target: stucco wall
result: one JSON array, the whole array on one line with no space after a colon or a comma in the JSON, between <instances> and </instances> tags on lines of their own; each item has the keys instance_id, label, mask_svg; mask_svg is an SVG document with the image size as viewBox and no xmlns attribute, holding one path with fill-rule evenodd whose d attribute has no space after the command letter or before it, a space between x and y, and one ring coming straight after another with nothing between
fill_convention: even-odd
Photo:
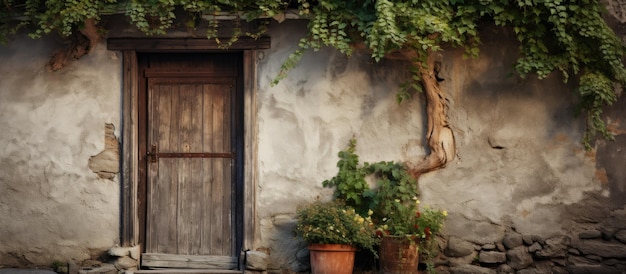
<instances>
[{"instance_id":1,"label":"stucco wall","mask_svg":"<svg viewBox=\"0 0 626 274\"><path fill-rule=\"evenodd\" d=\"M349 59L337 52L326 50L305 55L301 62L289 75L276 86L271 86L272 79L277 74L281 64L294 49L300 37L297 33L303 33L304 21L295 21L291 24L277 24L271 30L272 48L264 52L265 57L259 62L260 85L259 98L259 168L258 209L261 228L261 245L271 247L274 264L292 264L294 249L299 243L292 238L293 215L297 206L318 198L327 200L332 197L332 190L323 188L320 182L333 176L336 172L337 152L345 147L353 136L357 138L360 153L364 161L401 160L425 155L422 145L423 107L418 99L398 105L395 98L398 83L406 79L406 63L398 61L385 61L374 66L368 55L356 54Z\"/></svg>"},{"instance_id":2,"label":"stucco wall","mask_svg":"<svg viewBox=\"0 0 626 274\"><path fill-rule=\"evenodd\" d=\"M617 141L598 143L597 150L586 153L580 143L585 121L574 116L576 101L571 95L573 86L564 84L557 75L541 81L532 78L522 79L513 74L516 44L505 31L486 30L480 59L464 59L460 50L447 49L441 54L443 85L449 95L450 121L456 137L457 158L444 169L421 176L422 202L450 211L445 233L478 244L498 243L508 229L515 228L517 232L546 238L558 235L571 235L587 226L571 225L580 220L600 222L599 215L609 216L611 210L624 208L626 187L623 166L626 156L621 152L626 144L619 118L624 116L624 98L608 111ZM101 179L88 168L89 158L105 149L104 126L108 122L120 129L120 56L100 46L91 53L58 72L49 72L44 68L53 50L61 46L54 39L32 40L20 38L0 48L2 81L0 87L0 231L0 265L46 265L53 261L81 260L93 257L117 243L119 236L119 178ZM424 98L420 94L399 105L394 101L398 84L408 77L405 62L386 60L374 64L367 54L356 53L350 58L328 49L308 53L288 77L275 86L270 85L281 64L294 49L306 22L297 20L271 26L272 48L258 52L258 140L257 216L259 225L255 248L270 249L272 269L304 270L306 252L292 234L296 206L318 198L330 199L333 190L323 188L321 182L336 174L337 154L353 136L359 141L357 151L363 161L403 161L419 159L427 154L424 144Z\"/></svg>"},{"instance_id":3,"label":"stucco wall","mask_svg":"<svg viewBox=\"0 0 626 274\"><path fill-rule=\"evenodd\" d=\"M45 68L53 51L62 47L55 39L34 40L21 36L6 46L0 46L0 76L0 174L0 265L37 265L50 266L53 261L83 260L99 256L98 252L108 249L119 241L119 178L111 180L101 179L88 168L89 159L103 150L105 145L105 123L110 123L119 129L120 101L120 61L116 53L107 51L102 44L89 55L58 72L50 72Z\"/></svg>"},{"instance_id":4,"label":"stucco wall","mask_svg":"<svg viewBox=\"0 0 626 274\"><path fill-rule=\"evenodd\" d=\"M595 151L586 152L581 144L585 119L575 116L576 100L572 95L574 86L563 83L558 74L540 81L533 77L522 79L514 74L513 65L516 58L516 42L507 31L487 29L482 37L481 58L465 59L461 50L448 49L441 53L443 85L449 95L450 121L458 147L456 160L443 169L421 176L420 183L423 203L446 209L450 214L446 226L445 237L454 236L478 244L493 244L501 242L507 230L514 229L519 233L547 238L559 235L570 235L585 228L572 226L571 214L578 214L585 205L598 205L613 209L623 207L623 177L617 174L610 180L606 179L607 170L622 170L616 166L608 167L598 162ZM294 47L303 28L293 25L276 25L272 30L272 48L264 52L264 58L260 60L259 125L259 169L258 208L261 227L261 245L270 248L274 266L300 270L306 268L306 250L293 238L294 212L297 206L317 198L330 199L332 190L321 187L321 182L336 174L337 152L345 147L352 136L358 139L357 152L363 161L405 161L419 159L425 155L424 138L424 98L419 95L400 105L394 101L398 85L407 77L405 63L387 60L374 64L366 54L358 53L348 59L336 52L329 50L306 54L300 64L277 87L270 84L280 65ZM608 146L621 148L622 144L609 142ZM623 156L614 155L623 164ZM623 110L616 110L615 115L620 116ZM614 192L618 185L622 191Z\"/></svg>"}]
</instances>

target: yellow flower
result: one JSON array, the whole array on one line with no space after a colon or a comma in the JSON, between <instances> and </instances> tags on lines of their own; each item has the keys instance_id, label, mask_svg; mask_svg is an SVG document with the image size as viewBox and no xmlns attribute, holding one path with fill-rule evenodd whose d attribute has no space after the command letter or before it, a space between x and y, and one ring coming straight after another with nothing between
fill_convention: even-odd
<instances>
[{"instance_id":1,"label":"yellow flower","mask_svg":"<svg viewBox=\"0 0 626 274\"><path fill-rule=\"evenodd\" d=\"M401 201L399 199L395 199L395 202L398 203Z\"/></svg>"},{"instance_id":2,"label":"yellow flower","mask_svg":"<svg viewBox=\"0 0 626 274\"><path fill-rule=\"evenodd\" d=\"M420 204L420 201L419 200L415 200L416 202L414 203L419 204Z\"/></svg>"},{"instance_id":3,"label":"yellow flower","mask_svg":"<svg viewBox=\"0 0 626 274\"><path fill-rule=\"evenodd\" d=\"M444 217L449 215L448 214L448 213L445 209L442 213Z\"/></svg>"},{"instance_id":4,"label":"yellow flower","mask_svg":"<svg viewBox=\"0 0 626 274\"><path fill-rule=\"evenodd\" d=\"M367 213L369 216L373 215L373 212L370 208Z\"/></svg>"}]
</instances>

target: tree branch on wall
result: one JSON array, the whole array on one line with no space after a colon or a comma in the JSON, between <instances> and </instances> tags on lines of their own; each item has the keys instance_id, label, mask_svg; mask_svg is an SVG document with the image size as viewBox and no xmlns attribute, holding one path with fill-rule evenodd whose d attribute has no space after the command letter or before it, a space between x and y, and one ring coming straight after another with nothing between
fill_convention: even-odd
<instances>
[{"instance_id":1,"label":"tree branch on wall","mask_svg":"<svg viewBox=\"0 0 626 274\"><path fill-rule=\"evenodd\" d=\"M98 45L102 38L94 19L86 19L83 27L78 32L74 32L65 40L68 42L67 46L55 52L48 63L48 68L53 71L56 71L61 69L67 65L69 61L78 59L87 54Z\"/></svg>"},{"instance_id":2,"label":"tree branch on wall","mask_svg":"<svg viewBox=\"0 0 626 274\"><path fill-rule=\"evenodd\" d=\"M422 174L442 168L454 159L456 152L456 146L453 132L449 124L448 117L448 106L445 92L440 85L436 74L434 53L429 51L425 65L419 62L417 57L412 51L403 51L408 60L413 60L413 65L418 69L426 100L427 131L425 135L430 153L420 161L409 161L408 165L410 174L416 179Z\"/></svg>"}]
</instances>

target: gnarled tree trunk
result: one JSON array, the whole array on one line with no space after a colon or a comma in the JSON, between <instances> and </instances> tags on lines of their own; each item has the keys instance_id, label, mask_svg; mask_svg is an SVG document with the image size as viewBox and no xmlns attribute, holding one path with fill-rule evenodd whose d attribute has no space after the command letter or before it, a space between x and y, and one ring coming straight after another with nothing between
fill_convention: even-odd
<instances>
[{"instance_id":1,"label":"gnarled tree trunk","mask_svg":"<svg viewBox=\"0 0 626 274\"><path fill-rule=\"evenodd\" d=\"M426 99L426 105L427 125L426 138L428 145L429 153L420 161L408 161L409 173L416 179L421 175L425 173L445 167L447 163L451 162L454 158L456 153L455 141L453 132L449 125L447 113L448 108L445 94L438 82L435 60L435 54L429 51L425 64L421 62L413 51L406 51L401 54L409 59L417 69L420 75Z\"/></svg>"}]
</instances>

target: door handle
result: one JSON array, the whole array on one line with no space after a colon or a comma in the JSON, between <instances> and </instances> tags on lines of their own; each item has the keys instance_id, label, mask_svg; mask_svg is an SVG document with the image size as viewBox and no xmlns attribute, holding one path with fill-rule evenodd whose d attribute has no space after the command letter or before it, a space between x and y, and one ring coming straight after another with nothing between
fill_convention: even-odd
<instances>
[{"instance_id":1,"label":"door handle","mask_svg":"<svg viewBox=\"0 0 626 274\"><path fill-rule=\"evenodd\" d=\"M154 163L158 162L158 148L156 144L152 144L150 149L151 150L147 151L147 160L152 163Z\"/></svg>"}]
</instances>

